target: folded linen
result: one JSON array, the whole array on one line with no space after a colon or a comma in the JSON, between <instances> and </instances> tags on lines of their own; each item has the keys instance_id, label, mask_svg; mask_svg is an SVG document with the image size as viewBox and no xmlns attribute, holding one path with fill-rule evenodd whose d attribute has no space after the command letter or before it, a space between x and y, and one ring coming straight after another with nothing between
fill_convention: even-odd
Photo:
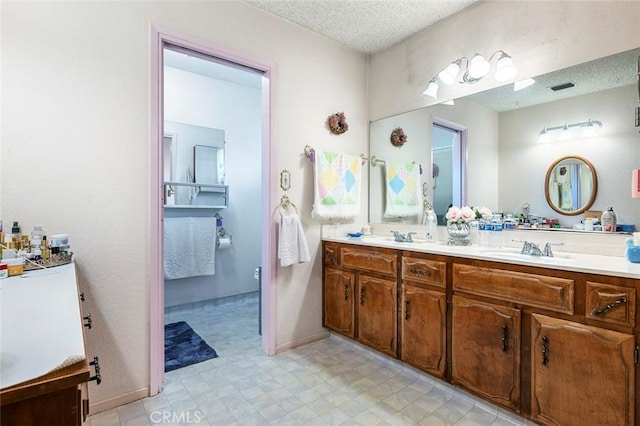
<instances>
[{"instance_id":1,"label":"folded linen","mask_svg":"<svg viewBox=\"0 0 640 426\"><path fill-rule=\"evenodd\" d=\"M361 209L360 201L362 174L361 157L325 151L316 151L315 156L314 203L312 213L314 217L327 219L338 218L352 218L358 215Z\"/></svg>"},{"instance_id":2,"label":"folded linen","mask_svg":"<svg viewBox=\"0 0 640 426\"><path fill-rule=\"evenodd\" d=\"M169 280L196 276L215 275L215 253L216 219L209 217L178 217L178 218L164 218L164 269L165 279Z\"/></svg>"},{"instance_id":3,"label":"folded linen","mask_svg":"<svg viewBox=\"0 0 640 426\"><path fill-rule=\"evenodd\" d=\"M420 215L423 211L422 193L420 183L420 166L415 163L406 163L402 162L386 161L385 166L386 194L386 202L385 217L402 217Z\"/></svg>"},{"instance_id":4,"label":"folded linen","mask_svg":"<svg viewBox=\"0 0 640 426\"><path fill-rule=\"evenodd\" d=\"M303 227L297 214L293 214L282 215L280 223L278 247L278 257L280 260L281 266L286 267L298 263L303 263L310 262L310 254Z\"/></svg>"}]
</instances>

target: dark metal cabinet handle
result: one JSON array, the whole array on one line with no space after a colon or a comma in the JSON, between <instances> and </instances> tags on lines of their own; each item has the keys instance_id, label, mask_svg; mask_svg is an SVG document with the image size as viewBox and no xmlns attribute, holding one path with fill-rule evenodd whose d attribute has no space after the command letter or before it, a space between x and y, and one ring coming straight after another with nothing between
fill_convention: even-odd
<instances>
[{"instance_id":1,"label":"dark metal cabinet handle","mask_svg":"<svg viewBox=\"0 0 640 426\"><path fill-rule=\"evenodd\" d=\"M410 314L409 310L410 306L410 302L409 300L405 300L405 320L409 320L410 318Z\"/></svg>"},{"instance_id":2,"label":"dark metal cabinet handle","mask_svg":"<svg viewBox=\"0 0 640 426\"><path fill-rule=\"evenodd\" d=\"M91 314L89 314L86 316L82 318L87 322L83 325L89 329L93 328L92 327L92 321Z\"/></svg>"},{"instance_id":3,"label":"dark metal cabinet handle","mask_svg":"<svg viewBox=\"0 0 640 426\"><path fill-rule=\"evenodd\" d=\"M335 257L332 252L328 251L325 252L327 258L331 264L336 265L337 265L337 262Z\"/></svg>"},{"instance_id":4,"label":"dark metal cabinet handle","mask_svg":"<svg viewBox=\"0 0 640 426\"><path fill-rule=\"evenodd\" d=\"M502 342L503 352L507 352L508 350L508 329L506 325L502 325Z\"/></svg>"},{"instance_id":5,"label":"dark metal cabinet handle","mask_svg":"<svg viewBox=\"0 0 640 426\"><path fill-rule=\"evenodd\" d=\"M363 305L364 303L364 289L363 287L360 291L360 304Z\"/></svg>"},{"instance_id":6,"label":"dark metal cabinet handle","mask_svg":"<svg viewBox=\"0 0 640 426\"><path fill-rule=\"evenodd\" d=\"M95 372L96 374L88 379L91 381L95 380L97 385L100 385L102 380L101 378L100 369L99 359L98 356L94 356L93 361L89 363L92 366L94 366Z\"/></svg>"},{"instance_id":7,"label":"dark metal cabinet handle","mask_svg":"<svg viewBox=\"0 0 640 426\"><path fill-rule=\"evenodd\" d=\"M414 274L418 275L429 276L431 275L431 272L415 268L411 268L409 271Z\"/></svg>"},{"instance_id":8,"label":"dark metal cabinet handle","mask_svg":"<svg viewBox=\"0 0 640 426\"><path fill-rule=\"evenodd\" d=\"M80 297L79 295L81 301L84 302L85 300L85 296L83 291L81 294L80 292Z\"/></svg>"},{"instance_id":9,"label":"dark metal cabinet handle","mask_svg":"<svg viewBox=\"0 0 640 426\"><path fill-rule=\"evenodd\" d=\"M599 316L603 314L614 307L620 304L623 304L627 302L627 298L623 296L623 297L620 298L606 305L599 309L593 310L592 314L596 316Z\"/></svg>"},{"instance_id":10,"label":"dark metal cabinet handle","mask_svg":"<svg viewBox=\"0 0 640 426\"><path fill-rule=\"evenodd\" d=\"M542 342L542 365L548 365L548 338L544 336L541 338Z\"/></svg>"},{"instance_id":11,"label":"dark metal cabinet handle","mask_svg":"<svg viewBox=\"0 0 640 426\"><path fill-rule=\"evenodd\" d=\"M348 280L344 285L344 300L347 301L348 301L348 299L350 284Z\"/></svg>"}]
</instances>

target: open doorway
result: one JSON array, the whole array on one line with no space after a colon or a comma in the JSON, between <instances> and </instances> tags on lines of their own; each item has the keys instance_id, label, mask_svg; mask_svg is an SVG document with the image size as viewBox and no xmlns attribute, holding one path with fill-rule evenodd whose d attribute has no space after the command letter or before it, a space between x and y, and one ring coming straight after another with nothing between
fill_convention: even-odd
<instances>
[{"instance_id":1,"label":"open doorway","mask_svg":"<svg viewBox=\"0 0 640 426\"><path fill-rule=\"evenodd\" d=\"M156 90L152 90L152 174L151 227L158 233L151 232L151 300L150 395L158 393L164 378L165 324L186 323L211 346L226 347L224 342L215 343L210 340L238 334L237 329L220 333L220 324L238 309L225 306L225 302L243 305L245 321L226 321L234 327L244 324L255 337L252 342L268 354L274 353L272 280L271 273L272 244L268 211L272 210L270 177L270 84L270 66L238 57L197 40L154 31L152 54L152 77ZM186 246L193 254L182 258L173 254L183 254ZM262 336L258 336L258 323L264 324ZM261 271L263 280L253 275L256 270ZM196 238L184 239L185 230ZM170 255L173 268L166 267ZM199 260L188 264L195 256Z\"/></svg>"},{"instance_id":2,"label":"open doorway","mask_svg":"<svg viewBox=\"0 0 640 426\"><path fill-rule=\"evenodd\" d=\"M437 216L439 225L446 225L445 216L450 206L464 206L466 201L466 130L455 124L434 120L432 131L432 159L433 163L432 180L433 206Z\"/></svg>"}]
</instances>

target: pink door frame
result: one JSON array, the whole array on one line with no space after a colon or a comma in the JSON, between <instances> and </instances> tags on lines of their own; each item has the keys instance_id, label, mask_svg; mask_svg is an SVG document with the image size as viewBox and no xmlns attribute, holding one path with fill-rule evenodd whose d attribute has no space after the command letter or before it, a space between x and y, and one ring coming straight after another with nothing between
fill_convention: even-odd
<instances>
[{"instance_id":1,"label":"pink door frame","mask_svg":"<svg viewBox=\"0 0 640 426\"><path fill-rule=\"evenodd\" d=\"M261 257L263 261L262 268L262 350L269 356L275 355L275 257L275 225L271 214L275 209L273 175L272 171L273 157L271 146L273 127L271 113L273 105L272 94L274 65L267 61L213 44L209 41L186 35L167 28L151 24L150 99L150 182L149 236L150 340L150 396L159 393L164 379L164 286L163 263L163 218L162 154L161 150L163 130L163 62L162 57L163 47L166 42L256 69L264 72L262 82L262 193L267 195L262 207L262 242Z\"/></svg>"}]
</instances>

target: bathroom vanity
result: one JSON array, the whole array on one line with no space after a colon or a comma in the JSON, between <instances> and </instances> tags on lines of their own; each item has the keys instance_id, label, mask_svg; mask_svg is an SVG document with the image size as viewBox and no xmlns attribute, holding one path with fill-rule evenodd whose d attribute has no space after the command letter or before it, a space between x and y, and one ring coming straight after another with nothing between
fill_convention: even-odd
<instances>
[{"instance_id":1,"label":"bathroom vanity","mask_svg":"<svg viewBox=\"0 0 640 426\"><path fill-rule=\"evenodd\" d=\"M88 414L89 406L87 384L89 380L101 381L97 356L92 360L87 360L84 331L91 326L91 315L83 316L81 306L84 295L78 292L74 263L49 269L33 271L0 281L0 301L2 308L2 317L0 339L0 418L3 425L82 425ZM92 378L90 368L95 367L96 373Z\"/></svg>"},{"instance_id":2,"label":"bathroom vanity","mask_svg":"<svg viewBox=\"0 0 640 426\"><path fill-rule=\"evenodd\" d=\"M581 425L636 425L639 350L640 325L636 312L640 282L640 265L629 263L622 257L562 253L552 258L527 256L508 250L453 246L440 243L395 243L390 238L372 236L356 242L340 237L323 238L323 325L331 330L404 362L540 424Z\"/></svg>"}]
</instances>

